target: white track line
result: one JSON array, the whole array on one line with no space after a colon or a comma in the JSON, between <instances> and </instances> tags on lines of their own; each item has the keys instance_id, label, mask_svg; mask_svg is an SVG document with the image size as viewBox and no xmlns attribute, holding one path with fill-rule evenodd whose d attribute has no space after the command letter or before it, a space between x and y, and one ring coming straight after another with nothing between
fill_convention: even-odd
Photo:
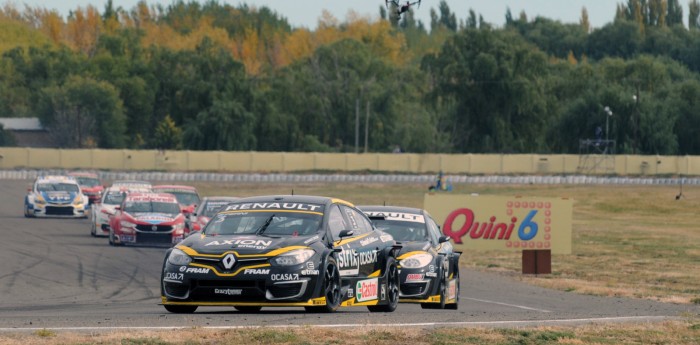
<instances>
[{"instance_id":1,"label":"white track line","mask_svg":"<svg viewBox=\"0 0 700 345\"><path fill-rule=\"evenodd\" d=\"M551 311L543 309L534 308L525 306L518 305L499 302L474 298L460 297L462 299L466 299L474 301L492 304L501 305L516 308L535 311L546 313L552 312Z\"/></svg>"},{"instance_id":2,"label":"white track line","mask_svg":"<svg viewBox=\"0 0 700 345\"><path fill-rule=\"evenodd\" d=\"M127 326L103 327L34 327L0 328L0 332L15 332L44 330L63 331L94 331L141 330L175 330L198 329L232 330L243 329L274 328L360 328L364 327L383 328L416 327L445 327L449 326L453 327L458 326L466 327L473 326L506 326L551 325L577 323L614 322L629 322L638 321L647 322L677 319L679 317L667 316L629 316L627 317L614 317L592 318L536 320L494 321L450 322L414 323L372 324L333 324L311 325L274 325L264 326L260 325L242 326L158 326L154 327L144 326L131 327Z\"/></svg>"}]
</instances>

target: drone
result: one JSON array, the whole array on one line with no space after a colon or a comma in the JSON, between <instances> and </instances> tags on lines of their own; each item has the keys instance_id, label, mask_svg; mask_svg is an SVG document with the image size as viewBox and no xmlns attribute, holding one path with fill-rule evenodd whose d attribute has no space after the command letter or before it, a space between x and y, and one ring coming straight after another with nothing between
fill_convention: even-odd
<instances>
[{"instance_id":1,"label":"drone","mask_svg":"<svg viewBox=\"0 0 700 345\"><path fill-rule=\"evenodd\" d=\"M385 0L385 5L386 3L387 8L389 8L389 3L391 3L395 6L397 10L396 13L398 18L396 19L400 19L402 14L409 11L410 7L417 4L420 9L421 0L410 2L411 1L406 1L404 5L400 4L399 0Z\"/></svg>"}]
</instances>

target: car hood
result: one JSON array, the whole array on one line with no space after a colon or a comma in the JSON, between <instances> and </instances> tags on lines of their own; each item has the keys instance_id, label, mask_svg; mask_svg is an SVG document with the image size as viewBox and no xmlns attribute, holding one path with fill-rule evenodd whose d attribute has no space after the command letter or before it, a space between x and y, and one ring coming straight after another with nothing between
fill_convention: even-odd
<instances>
[{"instance_id":1,"label":"car hood","mask_svg":"<svg viewBox=\"0 0 700 345\"><path fill-rule=\"evenodd\" d=\"M101 191L103 191L104 188L101 186L96 186L94 187L81 187L82 191L85 193L97 193Z\"/></svg>"},{"instance_id":2,"label":"car hood","mask_svg":"<svg viewBox=\"0 0 700 345\"><path fill-rule=\"evenodd\" d=\"M40 192L41 196L49 203L72 203L75 199L78 193L74 192L60 191L50 191L48 192Z\"/></svg>"},{"instance_id":3,"label":"car hood","mask_svg":"<svg viewBox=\"0 0 700 345\"><path fill-rule=\"evenodd\" d=\"M250 235L224 235L208 236L204 234L195 234L185 239L180 245L188 247L201 254L219 254L233 250L241 255L258 254L264 254L280 248L295 247L306 247L320 240L320 235L289 237L273 237Z\"/></svg>"},{"instance_id":4,"label":"car hood","mask_svg":"<svg viewBox=\"0 0 700 345\"><path fill-rule=\"evenodd\" d=\"M430 242L426 241L401 241L402 247L399 253L399 256L406 253L417 251L424 251L429 252L435 254L435 252L432 248Z\"/></svg>"}]
</instances>

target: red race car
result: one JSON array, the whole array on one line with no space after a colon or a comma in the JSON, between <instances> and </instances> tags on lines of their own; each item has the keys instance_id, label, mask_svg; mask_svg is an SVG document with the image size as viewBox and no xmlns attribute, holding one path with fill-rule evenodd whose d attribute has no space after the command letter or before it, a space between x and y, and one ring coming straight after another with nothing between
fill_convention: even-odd
<instances>
[{"instance_id":1,"label":"red race car","mask_svg":"<svg viewBox=\"0 0 700 345\"><path fill-rule=\"evenodd\" d=\"M152 187L153 192L164 193L168 193L174 195L180 205L182 213L187 216L194 212L197 207L200 203L201 199L196 189L192 186L178 185L159 185Z\"/></svg>"},{"instance_id":2,"label":"red race car","mask_svg":"<svg viewBox=\"0 0 700 345\"><path fill-rule=\"evenodd\" d=\"M95 204L100 202L105 188L101 183L97 174L88 172L72 172L67 175L72 176L77 180L83 194L88 197L89 205Z\"/></svg>"},{"instance_id":3,"label":"red race car","mask_svg":"<svg viewBox=\"0 0 700 345\"><path fill-rule=\"evenodd\" d=\"M234 202L240 198L234 197L215 196L213 197L204 197L201 202L201 203L193 213L187 218L186 232L195 231L200 231L218 211L226 206L230 203Z\"/></svg>"},{"instance_id":4,"label":"red race car","mask_svg":"<svg viewBox=\"0 0 700 345\"><path fill-rule=\"evenodd\" d=\"M109 241L110 245L141 245L164 246L169 247L182 241L184 237L185 217L181 212L180 207L175 196L165 193L130 193L124 199L121 205L116 208L116 213L110 218Z\"/></svg>"}]
</instances>

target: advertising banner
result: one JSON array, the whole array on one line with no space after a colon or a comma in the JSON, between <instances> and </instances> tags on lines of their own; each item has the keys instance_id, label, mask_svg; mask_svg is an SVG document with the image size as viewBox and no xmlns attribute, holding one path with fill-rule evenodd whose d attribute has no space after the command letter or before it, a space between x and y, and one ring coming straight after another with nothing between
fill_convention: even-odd
<instances>
[{"instance_id":1,"label":"advertising banner","mask_svg":"<svg viewBox=\"0 0 700 345\"><path fill-rule=\"evenodd\" d=\"M442 234L451 238L457 250L495 250L518 251L526 249L548 249L554 254L571 254L573 205L573 199L563 198L514 197L427 193L424 198L424 207L441 227Z\"/></svg>"}]
</instances>

